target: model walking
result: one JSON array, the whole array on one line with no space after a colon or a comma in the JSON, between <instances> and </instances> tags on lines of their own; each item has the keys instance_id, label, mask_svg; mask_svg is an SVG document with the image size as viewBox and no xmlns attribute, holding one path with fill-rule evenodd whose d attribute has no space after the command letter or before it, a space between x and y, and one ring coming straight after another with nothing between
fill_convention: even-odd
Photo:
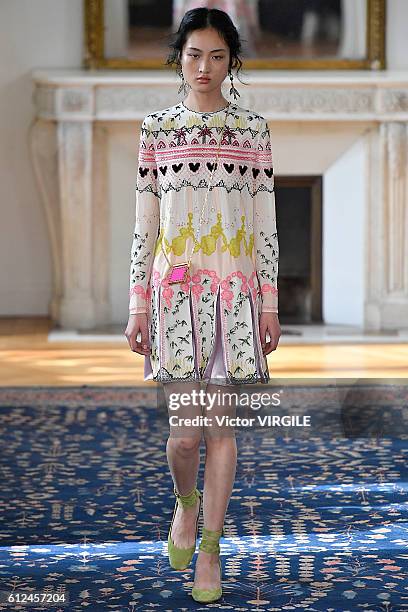
<instances>
[{"instance_id":1,"label":"model walking","mask_svg":"<svg viewBox=\"0 0 408 612\"><path fill-rule=\"evenodd\" d=\"M174 106L147 115L142 123L136 193L136 220L131 253L129 319L125 334L132 350L145 356L145 379L163 383L170 414L174 414L170 404L170 394L198 391L204 382L207 392L227 388L240 389L243 384L270 381L266 355L276 349L281 332L278 317L278 240L276 228L273 169L269 128L263 116L224 99L220 89L228 73L231 82L230 94L237 95L230 69L242 66L239 56L241 44L237 30L227 14L217 9L196 8L185 14L171 44L172 51L166 63L177 65L186 98ZM167 457L174 484L176 503L168 539L169 564L175 569L186 569L195 551L201 494L196 487L200 458L200 442L203 432L206 446L203 500L203 530L196 566L192 596L196 601L209 602L222 597L219 541L235 477L237 450L234 430L202 426L171 427L167 447ZM192 402L177 410L178 417L203 415L208 408L205 402L198 406ZM213 409L218 415L234 414L235 406L224 406L220 401Z\"/></svg>"}]
</instances>

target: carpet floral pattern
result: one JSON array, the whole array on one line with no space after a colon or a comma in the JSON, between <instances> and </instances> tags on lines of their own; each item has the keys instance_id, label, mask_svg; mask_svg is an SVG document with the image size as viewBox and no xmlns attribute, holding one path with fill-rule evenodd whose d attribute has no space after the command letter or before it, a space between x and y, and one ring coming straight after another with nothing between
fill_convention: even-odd
<instances>
[{"instance_id":1,"label":"carpet floral pattern","mask_svg":"<svg viewBox=\"0 0 408 612\"><path fill-rule=\"evenodd\" d=\"M167 535L174 505L172 484L165 453L168 425L165 412L157 408L156 388L140 387L83 387L71 388L0 388L1 487L0 510L0 590L3 594L14 591L55 592L66 594L70 602L50 609L67 611L204 610L211 608L236 611L272 611L289 610L338 612L408 611L408 434L403 410L406 406L406 388L395 385L386 389L381 398L382 416L392 406L392 418L399 418L398 435L276 437L260 431L237 431L238 459L236 479L220 543L223 572L223 598L209 606L194 602L190 595L194 574L194 563L182 573L170 569L167 556ZM325 390L318 386L296 389L311 405ZM47 606L7 605L2 599L0 610L50 610ZM202 491L204 443L198 485Z\"/></svg>"}]
</instances>

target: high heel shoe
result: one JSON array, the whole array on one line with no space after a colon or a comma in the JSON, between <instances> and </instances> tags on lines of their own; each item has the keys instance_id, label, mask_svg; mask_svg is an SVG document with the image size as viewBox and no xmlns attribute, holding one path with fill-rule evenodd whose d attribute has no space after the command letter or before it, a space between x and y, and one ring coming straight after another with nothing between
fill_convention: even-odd
<instances>
[{"instance_id":1,"label":"high heel shoe","mask_svg":"<svg viewBox=\"0 0 408 612\"><path fill-rule=\"evenodd\" d=\"M168 553L170 566L174 569L179 570L186 569L190 563L196 548L196 543L201 504L201 493L196 487L187 495L180 495L174 486L174 493L177 497L168 536ZM199 499L199 504L196 523L195 541L193 546L186 548L176 547L171 538L171 532L178 505L179 502L182 507L189 507L193 506L197 503L197 499Z\"/></svg>"},{"instance_id":2,"label":"high heel shoe","mask_svg":"<svg viewBox=\"0 0 408 612\"><path fill-rule=\"evenodd\" d=\"M220 553L219 539L223 533L223 529L214 531L212 531L203 527L202 539L199 546L199 550L203 550L209 553ZM213 602L221 598L222 594L222 585L213 589L200 589L194 586L191 593L194 600L201 603L206 603ZM220 558L218 560L220 571L220 580L222 580L222 568Z\"/></svg>"}]
</instances>

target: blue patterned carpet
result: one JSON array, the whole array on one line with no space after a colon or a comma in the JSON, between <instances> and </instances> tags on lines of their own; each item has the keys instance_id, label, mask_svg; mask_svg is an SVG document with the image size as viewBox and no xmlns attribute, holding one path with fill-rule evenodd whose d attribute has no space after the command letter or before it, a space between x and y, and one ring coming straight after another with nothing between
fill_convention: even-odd
<instances>
[{"instance_id":1,"label":"blue patterned carpet","mask_svg":"<svg viewBox=\"0 0 408 612\"><path fill-rule=\"evenodd\" d=\"M379 396L376 408L397 422L398 435L369 435L365 422L358 419L359 435L333 437L321 427L321 437L275 437L260 431L237 431L238 457L236 481L225 521L225 537L220 540L223 571L223 599L206 607L193 601L190 595L195 565L183 572L172 571L167 560L167 536L174 505L172 484L165 453L168 428L165 412L157 409L156 388L116 388L83 386L72 388L0 388L1 487L0 510L0 591L25 590L68 593L69 605L50 608L65 611L203 610L211 608L239 611L276 611L280 610L394 612L408 610L408 467L408 439L406 422L406 387L393 386ZM310 406L323 406L326 389L313 386L296 390ZM50 610L45 607L0 604L0 610ZM343 425L354 410L351 400L342 414ZM198 487L202 490L204 446ZM371 395L368 408L374 408ZM327 422L320 408L322 423Z\"/></svg>"}]
</instances>

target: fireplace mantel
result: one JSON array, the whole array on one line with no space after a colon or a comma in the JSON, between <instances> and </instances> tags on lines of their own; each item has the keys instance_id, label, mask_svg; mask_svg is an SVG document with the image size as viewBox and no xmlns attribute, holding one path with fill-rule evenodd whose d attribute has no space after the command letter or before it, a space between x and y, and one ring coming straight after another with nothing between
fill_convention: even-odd
<instances>
[{"instance_id":1,"label":"fireplace mantel","mask_svg":"<svg viewBox=\"0 0 408 612\"><path fill-rule=\"evenodd\" d=\"M171 106L185 97L178 94L179 80L175 73L167 70L147 71L36 70L32 73L37 121L31 130L31 150L35 171L47 218L53 259L54 289L50 310L52 318L63 328L84 329L111 322L109 296L109 213L106 198L108 184L106 133L102 126L103 122L140 122L146 114ZM364 330L397 329L408 325L408 71L251 71L242 72L241 78L249 87L234 79L241 96L236 102L243 107L252 109L274 122L369 122L372 126L367 142L366 226L364 239L365 265ZM223 93L228 100L229 83L223 83Z\"/></svg>"},{"instance_id":2,"label":"fireplace mantel","mask_svg":"<svg viewBox=\"0 0 408 612\"><path fill-rule=\"evenodd\" d=\"M236 84L241 95L238 102L242 107L254 109L271 121L305 120L390 121L408 121L408 71L385 71L381 72L355 71L252 71L242 73L241 79L249 85L242 85L236 78ZM142 120L148 108L150 113L171 106L182 98L177 93L179 81L171 71L135 71L35 70L32 75L36 86L35 101L38 117L49 120L77 121Z\"/></svg>"}]
</instances>

